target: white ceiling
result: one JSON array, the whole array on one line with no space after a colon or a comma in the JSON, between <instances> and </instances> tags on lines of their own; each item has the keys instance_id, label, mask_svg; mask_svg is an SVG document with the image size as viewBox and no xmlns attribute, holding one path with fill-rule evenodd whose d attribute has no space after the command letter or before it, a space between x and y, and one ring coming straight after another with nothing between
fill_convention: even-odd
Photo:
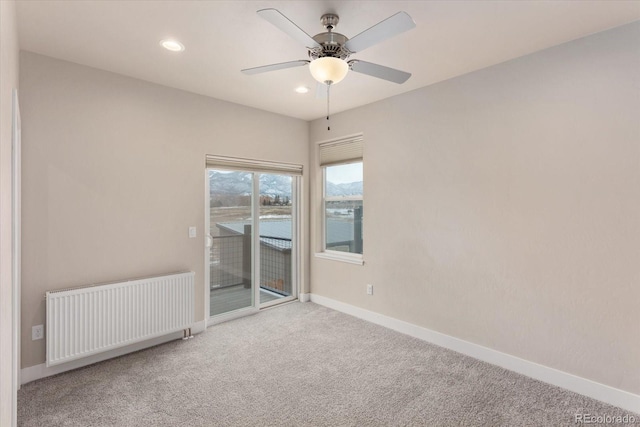
<instances>
[{"instance_id":1,"label":"white ceiling","mask_svg":"<svg viewBox=\"0 0 640 427\"><path fill-rule=\"evenodd\" d=\"M411 72L412 76L406 84L400 85L353 72L331 90L331 112L339 112L428 85L552 46L640 19L640 1L154 1L150 0L62 1L18 0L19 43L22 49L253 107L307 120L324 116L327 101L315 97L316 84L306 66L250 76L242 74L240 69L307 58L306 48L254 13L261 8L276 8L312 36L325 30L318 20L326 12L337 13L341 18L336 30L350 38L400 10L408 12L417 24L416 28L354 55L352 57ZM158 41L168 37L178 38L187 48L183 53L172 53L161 48ZM293 91L300 84L312 88L308 94L300 95Z\"/></svg>"}]
</instances>

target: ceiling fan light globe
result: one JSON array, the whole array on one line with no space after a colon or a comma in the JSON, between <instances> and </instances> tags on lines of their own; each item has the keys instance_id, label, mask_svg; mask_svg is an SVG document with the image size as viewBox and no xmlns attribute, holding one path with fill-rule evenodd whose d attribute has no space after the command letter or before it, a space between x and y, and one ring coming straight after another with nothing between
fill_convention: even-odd
<instances>
[{"instance_id":1,"label":"ceiling fan light globe","mask_svg":"<svg viewBox=\"0 0 640 427\"><path fill-rule=\"evenodd\" d=\"M324 84L335 84L344 79L348 72L349 66L347 62L339 58L331 57L322 57L312 61L310 64L310 71L315 80Z\"/></svg>"}]
</instances>

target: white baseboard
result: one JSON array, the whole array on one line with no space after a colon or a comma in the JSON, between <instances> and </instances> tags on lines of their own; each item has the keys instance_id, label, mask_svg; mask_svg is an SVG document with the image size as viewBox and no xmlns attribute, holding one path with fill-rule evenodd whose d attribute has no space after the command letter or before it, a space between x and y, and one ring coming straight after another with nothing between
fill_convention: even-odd
<instances>
[{"instance_id":1,"label":"white baseboard","mask_svg":"<svg viewBox=\"0 0 640 427\"><path fill-rule=\"evenodd\" d=\"M20 380L23 385L36 380L68 371L89 365L126 354L171 341L183 338L183 332L177 332L128 346L97 354L58 365L47 367L45 363L21 369L20 374ZM192 334L198 334L204 331L206 327L206 321L202 320L194 324L191 329Z\"/></svg>"},{"instance_id":2,"label":"white baseboard","mask_svg":"<svg viewBox=\"0 0 640 427\"><path fill-rule=\"evenodd\" d=\"M342 312L428 342L521 374L592 398L636 413L640 413L640 396L635 394L599 383L498 351L425 328L413 324L312 293L310 296L311 302Z\"/></svg>"}]
</instances>

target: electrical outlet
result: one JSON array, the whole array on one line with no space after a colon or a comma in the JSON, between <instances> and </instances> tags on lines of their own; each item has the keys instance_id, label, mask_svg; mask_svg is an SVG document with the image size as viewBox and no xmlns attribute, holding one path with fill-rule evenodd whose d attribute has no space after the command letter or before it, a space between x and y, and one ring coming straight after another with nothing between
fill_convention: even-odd
<instances>
[{"instance_id":1,"label":"electrical outlet","mask_svg":"<svg viewBox=\"0 0 640 427\"><path fill-rule=\"evenodd\" d=\"M37 325L32 327L32 340L40 340L44 338L44 326L42 325Z\"/></svg>"},{"instance_id":2,"label":"electrical outlet","mask_svg":"<svg viewBox=\"0 0 640 427\"><path fill-rule=\"evenodd\" d=\"M367 295L373 295L373 285L369 284L367 284L367 288L366 289Z\"/></svg>"}]
</instances>

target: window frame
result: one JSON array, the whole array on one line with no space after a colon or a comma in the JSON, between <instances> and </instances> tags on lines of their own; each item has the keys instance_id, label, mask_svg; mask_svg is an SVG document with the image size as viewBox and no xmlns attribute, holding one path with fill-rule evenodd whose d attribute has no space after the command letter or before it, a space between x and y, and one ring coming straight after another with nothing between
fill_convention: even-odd
<instances>
[{"instance_id":1,"label":"window frame","mask_svg":"<svg viewBox=\"0 0 640 427\"><path fill-rule=\"evenodd\" d=\"M317 258L322 258L332 260L341 261L358 265L364 265L364 245L363 243L362 254L334 250L328 249L326 245L327 227L326 206L327 202L338 201L361 201L364 210L364 194L360 195L344 196L333 196L327 197L326 192L326 183L327 167L350 164L361 163L363 168L363 188L364 186L364 159L360 159L353 161L346 161L343 163L335 163L323 166L320 166L322 174L322 178L321 213L320 217L321 221L321 251L315 254Z\"/></svg>"}]
</instances>

